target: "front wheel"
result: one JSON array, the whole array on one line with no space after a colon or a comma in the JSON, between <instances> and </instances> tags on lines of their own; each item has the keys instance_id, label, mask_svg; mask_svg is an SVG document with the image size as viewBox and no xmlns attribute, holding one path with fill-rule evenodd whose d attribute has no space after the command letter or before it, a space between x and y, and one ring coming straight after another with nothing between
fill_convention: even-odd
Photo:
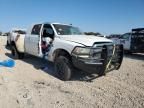
<instances>
[{"instance_id":1,"label":"front wheel","mask_svg":"<svg viewBox=\"0 0 144 108\"><path fill-rule=\"evenodd\" d=\"M69 61L68 57L60 56L56 58L55 65L55 71L58 75L58 76L60 79L65 81L70 80L72 73L72 71L73 67L72 69L72 64L70 60Z\"/></svg>"}]
</instances>

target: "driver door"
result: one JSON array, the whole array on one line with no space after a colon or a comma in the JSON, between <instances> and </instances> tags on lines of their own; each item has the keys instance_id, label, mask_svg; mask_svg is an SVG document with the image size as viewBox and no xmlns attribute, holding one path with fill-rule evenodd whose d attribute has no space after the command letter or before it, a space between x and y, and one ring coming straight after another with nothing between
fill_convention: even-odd
<instances>
[{"instance_id":1,"label":"driver door","mask_svg":"<svg viewBox=\"0 0 144 108\"><path fill-rule=\"evenodd\" d=\"M29 53L36 56L39 56L40 51L39 53L40 46L40 41L41 43L40 38L41 40L40 36L41 38L40 33L42 25L43 24L36 24L38 25L34 25L34 28L33 26L32 31L29 37Z\"/></svg>"},{"instance_id":2,"label":"driver door","mask_svg":"<svg viewBox=\"0 0 144 108\"><path fill-rule=\"evenodd\" d=\"M130 50L130 45L131 37L130 39L131 34L129 33L127 33L123 35L122 36L120 40L120 44L123 44L125 50Z\"/></svg>"}]
</instances>

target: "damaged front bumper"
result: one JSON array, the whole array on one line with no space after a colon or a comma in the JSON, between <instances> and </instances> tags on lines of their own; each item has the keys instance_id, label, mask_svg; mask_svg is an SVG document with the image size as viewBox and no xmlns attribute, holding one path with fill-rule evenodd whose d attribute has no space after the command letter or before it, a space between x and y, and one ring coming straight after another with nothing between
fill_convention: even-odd
<instances>
[{"instance_id":1,"label":"damaged front bumper","mask_svg":"<svg viewBox=\"0 0 144 108\"><path fill-rule=\"evenodd\" d=\"M77 68L90 73L96 73L100 75L102 75L106 73L107 72L114 70L118 70L120 67L122 63L123 57L123 45L105 45L101 46L102 50L98 52L94 52L90 53L89 57L80 56L72 54L72 59L73 65ZM95 49L99 49L101 47L95 47L97 48L93 48Z\"/></svg>"}]
</instances>

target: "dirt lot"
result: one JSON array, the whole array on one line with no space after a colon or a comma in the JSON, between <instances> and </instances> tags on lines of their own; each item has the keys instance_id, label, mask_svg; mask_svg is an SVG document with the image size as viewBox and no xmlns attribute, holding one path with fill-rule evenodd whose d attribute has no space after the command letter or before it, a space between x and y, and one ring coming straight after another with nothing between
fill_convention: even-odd
<instances>
[{"instance_id":1,"label":"dirt lot","mask_svg":"<svg viewBox=\"0 0 144 108\"><path fill-rule=\"evenodd\" d=\"M38 58L27 55L24 60L15 60L16 64L15 68L9 69L11 68L0 67L0 108L56 108L60 108L58 107L65 108L144 108L144 55L140 54L134 54L132 55L126 55L123 62L121 69L117 71L113 71L109 73L105 76L93 79L93 75L89 76L83 73L74 74L74 75L71 81L64 82L54 77L53 72L53 66L52 64ZM0 37L0 60L4 60L12 57L9 50L5 48L6 37ZM41 67L48 64L48 70L42 70Z\"/></svg>"}]
</instances>

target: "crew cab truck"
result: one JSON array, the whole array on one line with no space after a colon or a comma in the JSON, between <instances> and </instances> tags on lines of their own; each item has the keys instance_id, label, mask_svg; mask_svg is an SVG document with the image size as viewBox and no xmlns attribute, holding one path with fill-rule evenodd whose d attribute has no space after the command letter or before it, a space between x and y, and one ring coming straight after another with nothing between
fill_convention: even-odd
<instances>
[{"instance_id":1,"label":"crew cab truck","mask_svg":"<svg viewBox=\"0 0 144 108\"><path fill-rule=\"evenodd\" d=\"M82 33L78 28L68 24L52 23L39 23L31 26L26 35L25 35L23 49L19 50L17 47L17 45L13 44L14 47L13 47L12 51L14 56L18 55L18 58L22 58L24 53L30 54L38 57L43 58L54 63L54 68L60 79L64 80L68 80L70 79L72 75L73 69L80 69L86 72L92 73L96 73L100 76L105 74L106 72L111 71L114 69L119 69L121 65L123 57L123 46L121 45L114 45L112 41L108 39L102 37L92 36L87 36Z\"/></svg>"},{"instance_id":2,"label":"crew cab truck","mask_svg":"<svg viewBox=\"0 0 144 108\"><path fill-rule=\"evenodd\" d=\"M123 44L124 48L125 51L129 53L143 53L144 51L144 28L137 28L135 29L131 29L133 30L129 33L126 33L121 36L119 40L120 42L118 43Z\"/></svg>"}]
</instances>

